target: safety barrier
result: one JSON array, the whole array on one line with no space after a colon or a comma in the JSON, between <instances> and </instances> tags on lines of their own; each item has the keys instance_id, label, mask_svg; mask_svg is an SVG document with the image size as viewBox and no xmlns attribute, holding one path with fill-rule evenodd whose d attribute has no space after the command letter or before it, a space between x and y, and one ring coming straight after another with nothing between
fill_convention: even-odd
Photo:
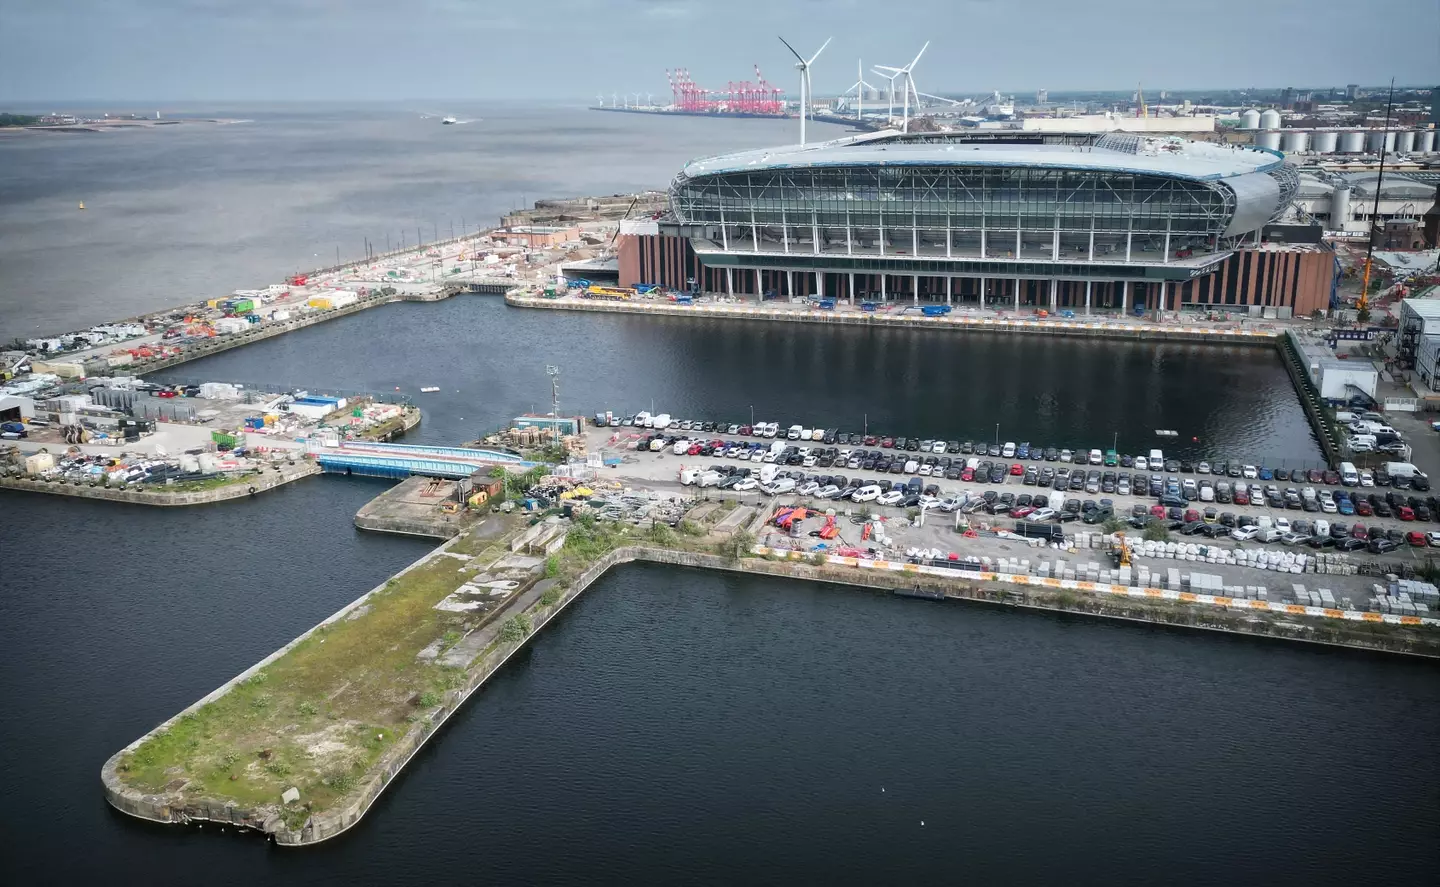
<instances>
[{"instance_id":1,"label":"safety barrier","mask_svg":"<svg viewBox=\"0 0 1440 887\"><path fill-rule=\"evenodd\" d=\"M1280 602L1245 599L1164 589L1132 587L1105 583L1060 579L968 569L939 567L900 561L875 560L835 555L823 555L827 563L867 570L901 571L952 579L967 579L1043 588L1201 604L1226 608L1236 607L1294 616L1306 616L1395 625L1440 627L1440 618L1409 616L1288 604ZM815 553L772 548L758 545L752 549L755 554L797 560L814 557Z\"/></svg>"}]
</instances>

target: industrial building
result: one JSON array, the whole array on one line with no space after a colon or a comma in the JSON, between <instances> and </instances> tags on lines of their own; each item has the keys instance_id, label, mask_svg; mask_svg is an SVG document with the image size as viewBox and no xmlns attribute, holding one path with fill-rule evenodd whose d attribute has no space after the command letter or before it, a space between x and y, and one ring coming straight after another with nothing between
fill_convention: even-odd
<instances>
[{"instance_id":1,"label":"industrial building","mask_svg":"<svg viewBox=\"0 0 1440 887\"><path fill-rule=\"evenodd\" d=\"M1328 307L1334 273L1334 255L1318 242L1318 230L1268 228L1289 206L1298 182L1295 170L1273 151L1132 134L969 133L875 133L804 146L788 146L701 159L689 163L672 181L670 213L655 220L622 224L619 241L620 284L656 283L677 289L746 296L817 296L859 301L933 301L1005 308L1175 310L1189 306L1256 310L1282 316Z\"/></svg>"},{"instance_id":2,"label":"industrial building","mask_svg":"<svg viewBox=\"0 0 1440 887\"><path fill-rule=\"evenodd\" d=\"M1433 392L1440 392L1440 298L1409 298L1401 301L1396 346L1398 362L1402 367L1414 369L1421 382Z\"/></svg>"},{"instance_id":3,"label":"industrial building","mask_svg":"<svg viewBox=\"0 0 1440 887\"><path fill-rule=\"evenodd\" d=\"M1423 249L1428 245L1421 221L1440 197L1440 175L1433 173L1387 171L1382 184L1378 171L1340 172L1318 168L1301 172L1294 204L1296 210L1312 218L1330 232L1364 235L1374 227L1395 234L1376 246L1395 249ZM1377 187L1379 192L1378 210L1376 200Z\"/></svg>"}]
</instances>

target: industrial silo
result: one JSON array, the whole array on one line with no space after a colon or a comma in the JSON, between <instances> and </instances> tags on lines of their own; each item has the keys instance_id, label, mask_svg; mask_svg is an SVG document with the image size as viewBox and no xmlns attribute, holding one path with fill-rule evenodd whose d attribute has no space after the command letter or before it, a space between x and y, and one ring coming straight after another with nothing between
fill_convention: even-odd
<instances>
[{"instance_id":1,"label":"industrial silo","mask_svg":"<svg viewBox=\"0 0 1440 887\"><path fill-rule=\"evenodd\" d=\"M1317 131L1312 134L1310 142L1310 149L1312 153L1321 154L1328 154L1336 152L1338 141L1338 133L1331 131Z\"/></svg>"},{"instance_id":2,"label":"industrial silo","mask_svg":"<svg viewBox=\"0 0 1440 887\"><path fill-rule=\"evenodd\" d=\"M1337 185L1332 192L1331 199L1329 222L1329 229L1335 231L1343 230L1350 216L1350 189L1348 185L1342 183Z\"/></svg>"},{"instance_id":3,"label":"industrial silo","mask_svg":"<svg viewBox=\"0 0 1440 887\"><path fill-rule=\"evenodd\" d=\"M1395 150L1400 153L1412 153L1414 148L1416 132L1412 131L1402 131L1396 134L1395 146Z\"/></svg>"},{"instance_id":4,"label":"industrial silo","mask_svg":"<svg viewBox=\"0 0 1440 887\"><path fill-rule=\"evenodd\" d=\"M1266 130L1280 129L1281 124L1281 117L1278 111L1272 109L1268 109L1259 114L1259 128Z\"/></svg>"},{"instance_id":5,"label":"industrial silo","mask_svg":"<svg viewBox=\"0 0 1440 887\"><path fill-rule=\"evenodd\" d=\"M1373 154L1379 154L1383 151L1390 152L1394 150L1395 138L1395 133L1378 130L1369 132L1367 139L1367 150Z\"/></svg>"},{"instance_id":6,"label":"industrial silo","mask_svg":"<svg viewBox=\"0 0 1440 887\"><path fill-rule=\"evenodd\" d=\"M1282 150L1286 153L1305 153L1308 147L1309 132L1301 130L1285 130L1282 135Z\"/></svg>"},{"instance_id":7,"label":"industrial silo","mask_svg":"<svg viewBox=\"0 0 1440 887\"><path fill-rule=\"evenodd\" d=\"M1259 147L1271 150L1280 150L1282 141L1281 133L1278 131L1264 131L1256 133L1255 138L1255 144Z\"/></svg>"},{"instance_id":8,"label":"industrial silo","mask_svg":"<svg viewBox=\"0 0 1440 887\"><path fill-rule=\"evenodd\" d=\"M1340 135L1338 149L1340 153L1355 154L1363 152L1364 148L1364 133L1360 132L1345 132Z\"/></svg>"},{"instance_id":9,"label":"industrial silo","mask_svg":"<svg viewBox=\"0 0 1440 887\"><path fill-rule=\"evenodd\" d=\"M1434 130L1428 130L1418 133L1416 150L1421 153L1433 153L1435 150L1435 140L1436 134Z\"/></svg>"},{"instance_id":10,"label":"industrial silo","mask_svg":"<svg viewBox=\"0 0 1440 887\"><path fill-rule=\"evenodd\" d=\"M1240 116L1240 124L1239 128L1242 130L1255 130L1259 128L1260 114L1257 110L1251 109L1246 109Z\"/></svg>"}]
</instances>

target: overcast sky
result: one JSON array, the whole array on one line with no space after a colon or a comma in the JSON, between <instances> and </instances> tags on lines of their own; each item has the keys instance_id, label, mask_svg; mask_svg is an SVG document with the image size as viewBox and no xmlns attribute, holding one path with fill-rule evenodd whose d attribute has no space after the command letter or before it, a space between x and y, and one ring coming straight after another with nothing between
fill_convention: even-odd
<instances>
[{"instance_id":1,"label":"overcast sky","mask_svg":"<svg viewBox=\"0 0 1440 887\"><path fill-rule=\"evenodd\" d=\"M1400 84L1440 84L1440 0L1212 0L1182 4L1160 0L522 0L0 0L0 101L161 99L186 101L547 98L589 100L599 91L666 93L665 68L688 67L699 85L723 89L727 81L753 79L753 64L792 94L796 89L793 62L775 36L782 33L807 56L828 36L835 38L813 70L816 95L842 91L855 81L857 62L903 65L927 39L935 41L914 74L921 91L969 92L1085 89L1180 88L1381 84L1394 76Z\"/></svg>"}]
</instances>

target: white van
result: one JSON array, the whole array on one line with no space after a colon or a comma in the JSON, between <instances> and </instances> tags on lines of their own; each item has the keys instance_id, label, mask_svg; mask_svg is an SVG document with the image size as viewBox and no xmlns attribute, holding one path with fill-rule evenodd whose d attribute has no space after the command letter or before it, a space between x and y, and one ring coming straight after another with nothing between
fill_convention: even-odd
<instances>
[{"instance_id":1,"label":"white van","mask_svg":"<svg viewBox=\"0 0 1440 887\"><path fill-rule=\"evenodd\" d=\"M1150 449L1148 456L1148 462L1152 470L1162 470L1164 459L1162 450L1158 449Z\"/></svg>"},{"instance_id":2,"label":"white van","mask_svg":"<svg viewBox=\"0 0 1440 887\"><path fill-rule=\"evenodd\" d=\"M680 471L679 476L679 482L683 485L693 485L697 483L701 473L700 469L694 468L687 468Z\"/></svg>"},{"instance_id":3,"label":"white van","mask_svg":"<svg viewBox=\"0 0 1440 887\"><path fill-rule=\"evenodd\" d=\"M1342 462L1339 467L1339 471L1342 484L1346 486L1355 486L1359 484L1359 476L1356 467L1351 462Z\"/></svg>"},{"instance_id":4,"label":"white van","mask_svg":"<svg viewBox=\"0 0 1440 887\"><path fill-rule=\"evenodd\" d=\"M1099 465L1103 463L1103 454L1101 450L1097 449L1090 449L1088 456L1089 465Z\"/></svg>"},{"instance_id":5,"label":"white van","mask_svg":"<svg viewBox=\"0 0 1440 887\"><path fill-rule=\"evenodd\" d=\"M1064 492L1057 491L1053 491L1049 494L1048 501L1048 507L1057 512L1063 511L1066 496Z\"/></svg>"},{"instance_id":6,"label":"white van","mask_svg":"<svg viewBox=\"0 0 1440 887\"><path fill-rule=\"evenodd\" d=\"M779 470L774 464L763 464L760 469L759 476L760 483L769 484L775 477Z\"/></svg>"},{"instance_id":7,"label":"white van","mask_svg":"<svg viewBox=\"0 0 1440 887\"><path fill-rule=\"evenodd\" d=\"M672 449L673 454L678 455L685 455L690 447L692 442L687 439L683 438L678 440L673 444Z\"/></svg>"},{"instance_id":8,"label":"white van","mask_svg":"<svg viewBox=\"0 0 1440 887\"><path fill-rule=\"evenodd\" d=\"M1314 521L1314 535L1321 537L1329 536L1330 531L1330 525L1328 521L1324 519L1318 519Z\"/></svg>"},{"instance_id":9,"label":"white van","mask_svg":"<svg viewBox=\"0 0 1440 887\"><path fill-rule=\"evenodd\" d=\"M1265 527L1261 526L1254 537L1255 541L1263 543L1269 543L1277 541L1284 535L1281 531L1274 527Z\"/></svg>"},{"instance_id":10,"label":"white van","mask_svg":"<svg viewBox=\"0 0 1440 887\"><path fill-rule=\"evenodd\" d=\"M767 438L776 438L779 432L778 423L770 422L765 424L763 436Z\"/></svg>"},{"instance_id":11,"label":"white van","mask_svg":"<svg viewBox=\"0 0 1440 887\"><path fill-rule=\"evenodd\" d=\"M786 434L786 438L790 440L796 440L800 439L801 435L804 430L802 426L798 425L791 425Z\"/></svg>"},{"instance_id":12,"label":"white van","mask_svg":"<svg viewBox=\"0 0 1440 887\"><path fill-rule=\"evenodd\" d=\"M672 422L671 414L657 414L653 419L653 427L657 429L666 429Z\"/></svg>"},{"instance_id":13,"label":"white van","mask_svg":"<svg viewBox=\"0 0 1440 887\"><path fill-rule=\"evenodd\" d=\"M711 487L719 484L724 477L720 472L712 471L707 471L700 475L697 482L699 487Z\"/></svg>"},{"instance_id":14,"label":"white van","mask_svg":"<svg viewBox=\"0 0 1440 887\"><path fill-rule=\"evenodd\" d=\"M852 502L867 502L875 500L881 493L881 488L873 484L860 487L852 497Z\"/></svg>"}]
</instances>

